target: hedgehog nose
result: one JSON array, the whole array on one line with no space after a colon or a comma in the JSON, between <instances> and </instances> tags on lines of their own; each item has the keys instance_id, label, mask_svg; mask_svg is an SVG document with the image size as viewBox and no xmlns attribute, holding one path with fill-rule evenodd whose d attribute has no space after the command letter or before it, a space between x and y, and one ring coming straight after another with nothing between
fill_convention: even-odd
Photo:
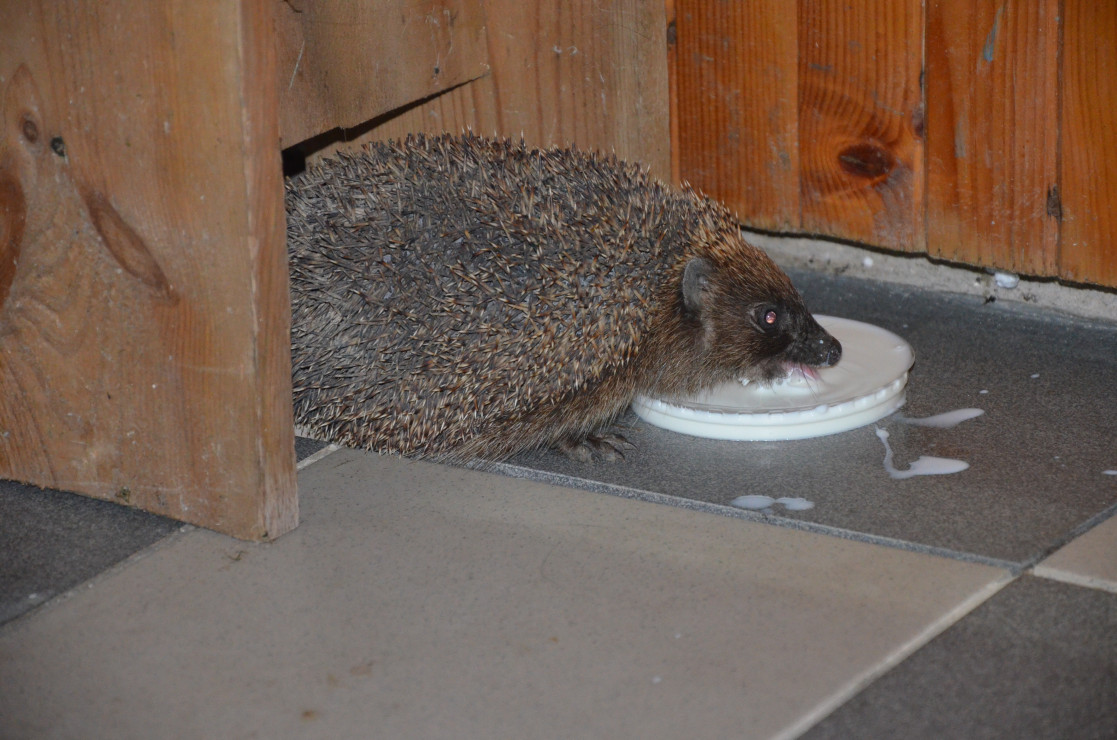
<instances>
[{"instance_id":1,"label":"hedgehog nose","mask_svg":"<svg viewBox=\"0 0 1117 740\"><path fill-rule=\"evenodd\" d=\"M842 355L842 348L840 342L832 336L827 337L819 340L822 345L830 344L823 348L824 354L824 358L821 367L830 367L836 365L839 361Z\"/></svg>"}]
</instances>

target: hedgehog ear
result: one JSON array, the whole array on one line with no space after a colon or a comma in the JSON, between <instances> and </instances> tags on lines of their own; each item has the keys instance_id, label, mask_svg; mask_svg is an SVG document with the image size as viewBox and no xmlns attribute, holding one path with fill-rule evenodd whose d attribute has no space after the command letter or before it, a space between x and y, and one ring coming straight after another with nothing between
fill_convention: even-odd
<instances>
[{"instance_id":1,"label":"hedgehog ear","mask_svg":"<svg viewBox=\"0 0 1117 740\"><path fill-rule=\"evenodd\" d=\"M684 269L682 284L682 293L685 307L690 313L701 314L707 298L710 276L713 271L713 265L704 257L694 257L688 261Z\"/></svg>"}]
</instances>

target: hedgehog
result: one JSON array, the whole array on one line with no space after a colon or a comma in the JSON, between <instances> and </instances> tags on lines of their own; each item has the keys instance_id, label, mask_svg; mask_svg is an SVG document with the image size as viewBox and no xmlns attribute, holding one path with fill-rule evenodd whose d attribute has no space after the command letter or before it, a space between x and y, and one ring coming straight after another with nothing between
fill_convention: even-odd
<instances>
[{"instance_id":1,"label":"hedgehog","mask_svg":"<svg viewBox=\"0 0 1117 740\"><path fill-rule=\"evenodd\" d=\"M465 135L411 135L401 142L378 142L324 159L286 182L287 237L291 284L293 389L296 423L316 439L388 453L450 461L498 461L525 450L553 447L577 460L617 459L629 445L609 427L638 393L670 400L734 378L764 383L838 362L842 346L815 321L788 277L762 251L747 243L728 208L687 187L668 187L643 168L610 155L562 147L531 148L524 141Z\"/></svg>"}]
</instances>

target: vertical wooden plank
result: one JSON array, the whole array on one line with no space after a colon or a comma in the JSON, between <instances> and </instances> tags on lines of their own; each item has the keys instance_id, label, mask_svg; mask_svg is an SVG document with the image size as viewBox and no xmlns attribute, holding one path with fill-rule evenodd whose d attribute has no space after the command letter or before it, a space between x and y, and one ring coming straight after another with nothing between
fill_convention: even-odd
<instances>
[{"instance_id":1,"label":"vertical wooden plank","mask_svg":"<svg viewBox=\"0 0 1117 740\"><path fill-rule=\"evenodd\" d=\"M676 185L682 183L680 150L681 146L679 116L679 87L678 78L679 74L677 24L677 5L675 0L665 0L665 19L667 30L667 58L669 117L670 158L670 181Z\"/></svg>"},{"instance_id":2,"label":"vertical wooden plank","mask_svg":"<svg viewBox=\"0 0 1117 740\"><path fill-rule=\"evenodd\" d=\"M351 128L385 113L482 76L488 72L484 7L473 0L410 0L400 3L368 2L341 2L337 0L272 0L278 15L280 58L276 82L280 91L280 125L284 145L294 144L335 127Z\"/></svg>"},{"instance_id":3,"label":"vertical wooden plank","mask_svg":"<svg viewBox=\"0 0 1117 740\"><path fill-rule=\"evenodd\" d=\"M365 141L398 138L411 132L458 132L467 127L481 134L521 137L533 145L570 145L618 153L621 157L647 165L659 176L668 178L670 167L665 18L664 4L629 0L559 0L543 3L526 3L519 0L485 0L490 75L405 107L371 123L346 145L355 146Z\"/></svg>"},{"instance_id":4,"label":"vertical wooden plank","mask_svg":"<svg viewBox=\"0 0 1117 740\"><path fill-rule=\"evenodd\" d=\"M928 246L930 254L970 264L994 266L1031 274L1055 274L1057 221L1048 212L1048 200L1055 198L1057 143L1057 96L1058 0L933 0L929 3L926 44L927 66Z\"/></svg>"},{"instance_id":5,"label":"vertical wooden plank","mask_svg":"<svg viewBox=\"0 0 1117 740\"><path fill-rule=\"evenodd\" d=\"M478 134L490 136L513 135L502 131L498 122L497 94L494 77L490 74L476 80L453 88L436 96L399 109L375 121L375 125L347 145L354 146L369 140L403 139L410 133L429 133L458 132L468 129ZM315 157L327 153L335 146L316 153Z\"/></svg>"},{"instance_id":6,"label":"vertical wooden plank","mask_svg":"<svg viewBox=\"0 0 1117 740\"><path fill-rule=\"evenodd\" d=\"M248 250L253 290L250 299L254 312L247 330L253 340L255 378L247 378L255 408L240 433L256 447L247 454L257 459L257 480L239 496L242 507L251 511L250 526L242 536L273 539L297 526L299 515L293 444L294 436L290 328L291 317L286 239L286 216L280 146L279 98L282 89L273 83L279 62L276 38L276 8L272 0L248 0L240 2L240 61L243 69L237 94L242 106L246 229L245 246Z\"/></svg>"},{"instance_id":7,"label":"vertical wooden plank","mask_svg":"<svg viewBox=\"0 0 1117 740\"><path fill-rule=\"evenodd\" d=\"M499 130L507 134L523 134L529 142L539 144L572 144L589 149L615 150L619 156L644 162L664 178L669 175L669 132L666 58L666 28L664 3L639 0L558 0L533 4L519 0L484 0L488 21L489 58L496 91Z\"/></svg>"},{"instance_id":8,"label":"vertical wooden plank","mask_svg":"<svg viewBox=\"0 0 1117 740\"><path fill-rule=\"evenodd\" d=\"M923 114L920 83L923 18L922 0L802 0L800 7L799 119L803 230L898 249L910 250L923 248L922 208L924 171L922 134Z\"/></svg>"},{"instance_id":9,"label":"vertical wooden plank","mask_svg":"<svg viewBox=\"0 0 1117 740\"><path fill-rule=\"evenodd\" d=\"M0 282L0 475L114 500L243 537L276 537L297 523L290 397L287 282L283 238L271 1L166 0L137 4L121 0L63 3L6 1L0 4L0 88L3 92L0 138Z\"/></svg>"},{"instance_id":10,"label":"vertical wooden plank","mask_svg":"<svg viewBox=\"0 0 1117 740\"><path fill-rule=\"evenodd\" d=\"M729 204L748 225L773 230L799 230L798 25L796 5L785 0L762 0L744 3L713 2L709 0L675 0L675 17L677 100L673 105L678 117L677 153L680 179Z\"/></svg>"},{"instance_id":11,"label":"vertical wooden plank","mask_svg":"<svg viewBox=\"0 0 1117 740\"><path fill-rule=\"evenodd\" d=\"M1061 95L1061 158L1059 175L1062 218L1058 267L1060 277L1079 282L1093 282L1117 288L1117 3L1086 0L1065 0L1063 8L1063 49Z\"/></svg>"}]
</instances>

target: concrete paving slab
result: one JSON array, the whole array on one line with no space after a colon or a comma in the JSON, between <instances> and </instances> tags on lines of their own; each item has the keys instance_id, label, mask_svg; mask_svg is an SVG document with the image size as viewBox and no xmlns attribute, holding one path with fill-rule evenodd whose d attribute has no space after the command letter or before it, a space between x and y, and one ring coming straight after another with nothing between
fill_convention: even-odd
<instances>
[{"instance_id":1,"label":"concrete paving slab","mask_svg":"<svg viewBox=\"0 0 1117 740\"><path fill-rule=\"evenodd\" d=\"M274 543L254 546L199 529L180 535L75 593L0 631L0 736L158 737L585 737L709 738L793 736L1002 587L1008 574L1001 569L453 468L340 450L301 471L302 526Z\"/></svg>"}]
</instances>

